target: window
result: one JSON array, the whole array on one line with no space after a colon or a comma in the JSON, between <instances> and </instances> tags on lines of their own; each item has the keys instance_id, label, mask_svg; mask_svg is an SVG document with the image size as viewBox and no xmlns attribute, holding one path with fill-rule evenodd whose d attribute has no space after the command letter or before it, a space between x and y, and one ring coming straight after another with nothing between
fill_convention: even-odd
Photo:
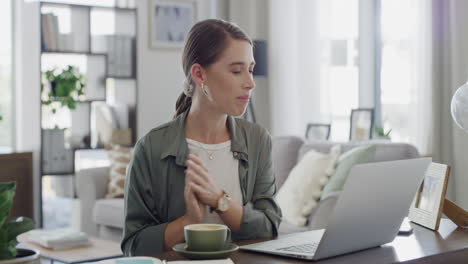
<instances>
[{"instance_id":1,"label":"window","mask_svg":"<svg viewBox=\"0 0 468 264\"><path fill-rule=\"evenodd\" d=\"M407 121L405 117L409 110L411 94L414 87L410 86L410 81L412 72L409 59L410 51L410 31L415 21L410 9L411 1L406 1L396 0L388 1L382 0L382 15L381 19L382 33L382 53L381 86L382 119L384 128L396 128L392 133L393 139L407 141L408 139L407 134L403 129L408 127ZM398 14L399 20L395 19Z\"/></svg>"},{"instance_id":2,"label":"window","mask_svg":"<svg viewBox=\"0 0 468 264\"><path fill-rule=\"evenodd\" d=\"M430 33L431 19L430 2L423 0L408 1L404 0L381 0L381 24L382 40L381 49L382 53L381 76L381 103L382 111L381 116L382 124L385 130L392 129L391 135L392 141L413 143L422 155L429 154L429 135L428 131L431 112L431 90L430 86L431 72L431 40Z\"/></svg>"},{"instance_id":3,"label":"window","mask_svg":"<svg viewBox=\"0 0 468 264\"><path fill-rule=\"evenodd\" d=\"M328 94L329 104L324 104L325 109L321 109L321 112L330 112L330 118L332 122L331 136L331 140L336 141L347 141L349 137L349 121L351 110L358 107L359 90L358 45L358 29L359 0L321 0L319 5L321 53L322 54L320 70L320 84L321 90Z\"/></svg>"},{"instance_id":4,"label":"window","mask_svg":"<svg viewBox=\"0 0 468 264\"><path fill-rule=\"evenodd\" d=\"M351 109L376 107L375 123L383 127L385 131L392 129L391 136L393 141L410 143L415 145L421 153L427 154L428 135L427 130L430 111L430 94L431 22L430 1L420 0L320 0L318 2L320 49L320 92L323 96L320 111L329 117L331 124L331 141L347 141L349 137L349 124ZM380 101L375 102L375 94L380 97ZM381 32L381 41L376 38L380 37L377 32Z\"/></svg>"},{"instance_id":5,"label":"window","mask_svg":"<svg viewBox=\"0 0 468 264\"><path fill-rule=\"evenodd\" d=\"M12 1L0 1L0 36L2 36L2 41L0 45L0 114L1 118L0 123L0 153L12 151L14 144L13 132L14 126L13 104L12 59L13 50L12 49L12 13L13 15L12 6Z\"/></svg>"}]
</instances>

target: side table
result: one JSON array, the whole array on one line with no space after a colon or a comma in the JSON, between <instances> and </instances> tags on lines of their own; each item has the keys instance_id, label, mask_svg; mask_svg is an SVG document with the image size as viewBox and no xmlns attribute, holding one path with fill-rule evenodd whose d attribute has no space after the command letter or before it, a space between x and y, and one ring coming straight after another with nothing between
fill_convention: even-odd
<instances>
[{"instance_id":1,"label":"side table","mask_svg":"<svg viewBox=\"0 0 468 264\"><path fill-rule=\"evenodd\" d=\"M48 249L28 240L28 232L18 235L17 239L20 243L18 247L30 248L39 250L42 258L49 259L52 263L56 261L68 264L74 264L87 262L91 262L123 256L119 243L112 241L104 240L90 236L91 245L84 247L74 248L70 249L56 250Z\"/></svg>"}]
</instances>

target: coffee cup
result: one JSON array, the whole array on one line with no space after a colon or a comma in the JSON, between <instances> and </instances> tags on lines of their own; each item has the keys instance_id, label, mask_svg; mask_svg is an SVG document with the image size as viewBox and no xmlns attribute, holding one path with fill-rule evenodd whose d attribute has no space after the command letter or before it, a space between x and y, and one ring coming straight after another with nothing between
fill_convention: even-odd
<instances>
[{"instance_id":1,"label":"coffee cup","mask_svg":"<svg viewBox=\"0 0 468 264\"><path fill-rule=\"evenodd\" d=\"M187 245L187 250L192 251L218 251L227 248L230 242L231 238L231 232L229 228L225 225L219 224L192 224L184 227L184 234Z\"/></svg>"}]
</instances>

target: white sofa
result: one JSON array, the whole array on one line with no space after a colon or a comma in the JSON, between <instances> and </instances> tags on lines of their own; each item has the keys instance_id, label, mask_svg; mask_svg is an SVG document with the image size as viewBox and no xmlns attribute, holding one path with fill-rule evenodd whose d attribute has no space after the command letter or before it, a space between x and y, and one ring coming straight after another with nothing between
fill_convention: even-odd
<instances>
[{"instance_id":1,"label":"white sofa","mask_svg":"<svg viewBox=\"0 0 468 264\"><path fill-rule=\"evenodd\" d=\"M109 167L103 167L83 170L77 173L77 194L80 201L79 208L80 222L80 229L88 234L115 241L120 241L124 224L124 204L123 199L106 199L105 197L109 175ZM276 175L278 189L282 186L288 175L291 170L295 165L308 150L313 149L322 152L329 152L330 147L338 143L329 141L317 142L307 142L302 138L291 136L273 137L273 153L272 153L274 168ZM400 143L393 143L385 141L363 141L361 142L349 142L341 143L343 153L357 146L372 144L376 144L376 152L373 162L403 159L418 158L419 154L416 148L410 144ZM280 225L280 234L289 233L311 229L324 228L329 215L333 208L339 193L333 193L320 201L317 207L310 216L307 227L296 227L284 222Z\"/></svg>"}]
</instances>

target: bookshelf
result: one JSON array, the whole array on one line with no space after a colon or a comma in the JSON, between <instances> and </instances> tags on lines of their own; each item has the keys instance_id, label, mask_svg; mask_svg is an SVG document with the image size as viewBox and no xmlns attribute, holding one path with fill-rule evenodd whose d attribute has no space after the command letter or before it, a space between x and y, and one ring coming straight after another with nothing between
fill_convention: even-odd
<instances>
[{"instance_id":1,"label":"bookshelf","mask_svg":"<svg viewBox=\"0 0 468 264\"><path fill-rule=\"evenodd\" d=\"M105 102L110 105L122 107L127 110L128 116L122 119L127 121L123 128L127 127L131 129L132 135L132 143L136 142L137 81L136 72L137 62L136 58L137 40L137 8L128 8L74 4L40 1L39 5L40 19L40 62L39 69L41 73L53 69L63 69L69 65L77 66L86 80L85 93L79 97L76 109L72 110L54 105L58 109L55 114L51 112L51 107L43 104L44 99L51 90L51 85L41 78L41 107L40 111L41 121L41 137L40 166L41 184L39 192L43 193L42 180L44 176L58 177L65 176L73 176L76 168L75 163L79 151L92 151L103 152L103 145L92 146L91 141L93 127L92 118L93 107L100 102ZM41 207L41 227L44 219ZM119 112L120 116L127 112Z\"/></svg>"}]
</instances>

